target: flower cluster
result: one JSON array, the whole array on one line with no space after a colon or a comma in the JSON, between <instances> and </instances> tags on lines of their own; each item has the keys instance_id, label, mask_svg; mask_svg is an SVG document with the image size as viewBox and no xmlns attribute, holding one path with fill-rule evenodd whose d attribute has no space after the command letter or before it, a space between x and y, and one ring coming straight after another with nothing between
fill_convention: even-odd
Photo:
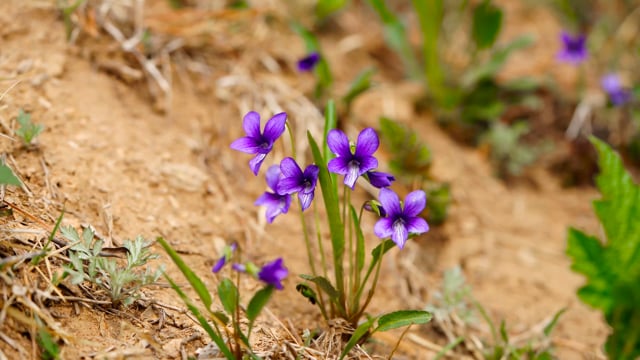
<instances>
[{"instance_id":1,"label":"flower cluster","mask_svg":"<svg viewBox=\"0 0 640 360\"><path fill-rule=\"evenodd\" d=\"M381 189L376 212L382 217L375 226L375 234L382 239L390 238L402 249L411 234L420 234L430 230L426 221L418 216L424 209L427 197L423 191L414 191L407 196L403 206L396 193L387 188L396 180L393 175L375 170L378 166L378 161L374 155L379 146L379 139L374 129L366 128L359 133L356 143L352 144L346 134L338 129L332 129L327 136L327 146L335 156L327 164L328 171L344 176L343 184L353 190L359 177L363 177L373 186ZM278 215L287 213L290 207L292 195L297 193L302 212L309 208L313 200L320 169L316 164L309 165L303 170L293 158L286 157L277 165L270 166L266 173L266 182L271 190L264 193L255 201L256 205L266 206L266 220L271 224ZM249 163L251 170L257 175L261 164L272 149L274 143L284 131L287 117L286 113L276 114L267 122L263 133L260 132L260 116L255 112L249 112L244 118L244 128L247 135L230 144L233 149L256 155Z\"/></svg>"}]
</instances>

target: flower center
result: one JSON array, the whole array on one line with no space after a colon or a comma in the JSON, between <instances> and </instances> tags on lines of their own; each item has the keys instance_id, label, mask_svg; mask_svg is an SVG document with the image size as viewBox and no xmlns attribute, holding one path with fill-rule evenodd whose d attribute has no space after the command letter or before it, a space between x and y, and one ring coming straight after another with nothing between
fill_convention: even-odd
<instances>
[{"instance_id":1,"label":"flower center","mask_svg":"<svg viewBox=\"0 0 640 360\"><path fill-rule=\"evenodd\" d=\"M306 193L310 192L310 191L312 188L312 184L310 180L308 179L304 179L303 183L302 181L303 188L303 192Z\"/></svg>"},{"instance_id":2,"label":"flower center","mask_svg":"<svg viewBox=\"0 0 640 360\"><path fill-rule=\"evenodd\" d=\"M567 44L567 47L570 52L579 52L581 51L583 47L581 42L577 41L572 41Z\"/></svg>"}]
</instances>

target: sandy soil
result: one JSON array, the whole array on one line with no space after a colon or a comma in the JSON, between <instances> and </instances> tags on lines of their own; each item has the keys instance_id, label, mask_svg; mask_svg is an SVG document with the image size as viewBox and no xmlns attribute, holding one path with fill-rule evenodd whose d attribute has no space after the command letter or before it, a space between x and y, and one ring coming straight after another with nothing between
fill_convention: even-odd
<instances>
[{"instance_id":1,"label":"sandy soil","mask_svg":"<svg viewBox=\"0 0 640 360\"><path fill-rule=\"evenodd\" d=\"M209 272L224 243L237 240L257 263L282 255L293 275L307 271L297 215L291 214L267 226L260 211L251 204L266 187L261 179L252 177L246 165L248 158L229 149L229 143L241 134L241 114L254 108L265 116L284 109L297 130L316 129L320 114L311 110L303 95L311 78L299 77L292 71L295 58L303 53L303 45L292 36L268 49L253 48L219 52L218 65L208 77L197 80L176 76L166 115L156 110L143 83L129 84L100 65L116 50L96 39L76 45L66 44L63 22L46 2L0 1L0 78L3 91L20 80L1 100L2 132L10 136L19 107L32 113L34 121L46 125L37 149L26 150L2 136L0 150L10 159L9 163L26 184L30 193L11 187L4 198L51 226L63 207L66 211L64 224L91 224L116 246L140 233L150 240L161 235L177 248L212 289L218 280ZM426 116L414 114L410 101L415 87L401 82L390 83L381 73L378 87L357 101L349 131L377 123L379 115L391 116L412 126L434 150L434 175L452 185L454 201L446 225L411 243L401 252L393 250L383 270L380 292L372 306L373 312L425 306L439 284L443 270L460 263L475 295L495 320L505 319L513 336L524 333L566 306L567 310L553 335L560 358L595 358L608 332L599 314L583 306L574 295L583 280L569 270L569 262L564 253L568 225L598 231L589 203L598 195L593 189L563 189L542 168L533 172L534 185L507 186L493 176L487 160L481 152L455 144ZM70 303L49 303L62 329L73 336L63 348L64 359L89 358L109 352L113 357L179 358L181 349L190 354L206 342L195 324L180 312L158 306L138 306L119 311ZM295 293L295 276L289 277L285 291L276 295L262 321L260 333L285 333L323 326L315 309ZM14 331L16 324L6 320L1 327L18 342L24 353L2 340L0 348L10 359L36 356L27 332ZM171 289L160 285L144 291L146 299L172 307L184 308ZM430 358L434 353L407 339L397 358ZM37 228L38 224L16 212L11 218L0 218L3 228ZM263 53L279 61L251 67L246 63ZM337 69L340 87L358 70L347 67ZM357 61L372 63L366 47L350 50ZM173 277L181 278L158 245L154 247ZM255 33L263 45L276 29L259 28ZM379 355L386 355L393 343L383 336ZM331 60L345 55L344 47L330 51ZM418 328L410 330L416 337L427 338L427 330ZM223 86L234 75L243 85ZM34 270L22 275L43 281ZM250 290L258 285L248 280L243 286ZM286 155L280 147L272 160ZM377 240L369 230L372 244ZM250 71L238 70L245 64Z\"/></svg>"}]
</instances>

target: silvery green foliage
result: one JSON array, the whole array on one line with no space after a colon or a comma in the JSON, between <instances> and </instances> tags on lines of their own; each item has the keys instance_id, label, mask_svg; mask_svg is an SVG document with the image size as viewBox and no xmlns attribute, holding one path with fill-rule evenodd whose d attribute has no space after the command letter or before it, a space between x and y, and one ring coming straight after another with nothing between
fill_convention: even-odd
<instances>
[{"instance_id":1,"label":"silvery green foliage","mask_svg":"<svg viewBox=\"0 0 640 360\"><path fill-rule=\"evenodd\" d=\"M474 301L472 300L471 287L467 284L463 273L460 267L457 266L445 271L441 290L434 294L434 303L427 305L427 311L433 312L435 318L441 320L447 319L450 314L454 313L466 322L470 322L475 321L473 308L469 305Z\"/></svg>"},{"instance_id":2,"label":"silvery green foliage","mask_svg":"<svg viewBox=\"0 0 640 360\"><path fill-rule=\"evenodd\" d=\"M138 298L140 288L155 283L165 270L162 266L154 270L145 266L149 260L155 259L159 256L150 252L148 248L149 244L140 235L134 240L125 240L124 245L127 254L125 260L113 257L108 257L102 254L104 243L101 239L96 239L93 231L89 228L85 228L81 235L71 226L61 228L62 235L74 244L69 250L69 256L70 262L64 266L64 276L69 276L72 284L78 285L86 281L95 285L108 293L112 302L115 306L122 305L128 306Z\"/></svg>"}]
</instances>

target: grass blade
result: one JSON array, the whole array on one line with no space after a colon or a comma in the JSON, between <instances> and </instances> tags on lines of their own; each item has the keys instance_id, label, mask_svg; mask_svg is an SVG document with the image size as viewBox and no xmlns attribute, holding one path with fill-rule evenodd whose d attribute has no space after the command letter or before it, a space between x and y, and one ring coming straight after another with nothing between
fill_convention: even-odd
<instances>
[{"instance_id":1,"label":"grass blade","mask_svg":"<svg viewBox=\"0 0 640 360\"><path fill-rule=\"evenodd\" d=\"M340 217L340 211L337 191L333 184L324 159L321 154L318 145L309 132L307 134L315 163L320 168L318 177L329 222L331 236L333 260L335 271L336 286L340 294L345 294L343 261L345 248L344 229L344 225ZM344 300L340 299L341 303Z\"/></svg>"},{"instance_id":2,"label":"grass blade","mask_svg":"<svg viewBox=\"0 0 640 360\"><path fill-rule=\"evenodd\" d=\"M162 237L158 237L157 240L180 270L194 289L200 298L207 310L210 310L212 299L211 295L202 280L197 276L177 253Z\"/></svg>"},{"instance_id":3,"label":"grass blade","mask_svg":"<svg viewBox=\"0 0 640 360\"><path fill-rule=\"evenodd\" d=\"M227 345L221 337L211 326L206 319L199 310L180 288L169 276L165 274L165 278L166 278L170 285L176 292L187 306L189 310L199 322L203 328L214 342L227 359L236 359L233 355Z\"/></svg>"},{"instance_id":4,"label":"grass blade","mask_svg":"<svg viewBox=\"0 0 640 360\"><path fill-rule=\"evenodd\" d=\"M345 357L352 348L359 342L362 337L366 335L373 324L378 318L374 317L358 326L345 346L339 358L341 360Z\"/></svg>"}]
</instances>

